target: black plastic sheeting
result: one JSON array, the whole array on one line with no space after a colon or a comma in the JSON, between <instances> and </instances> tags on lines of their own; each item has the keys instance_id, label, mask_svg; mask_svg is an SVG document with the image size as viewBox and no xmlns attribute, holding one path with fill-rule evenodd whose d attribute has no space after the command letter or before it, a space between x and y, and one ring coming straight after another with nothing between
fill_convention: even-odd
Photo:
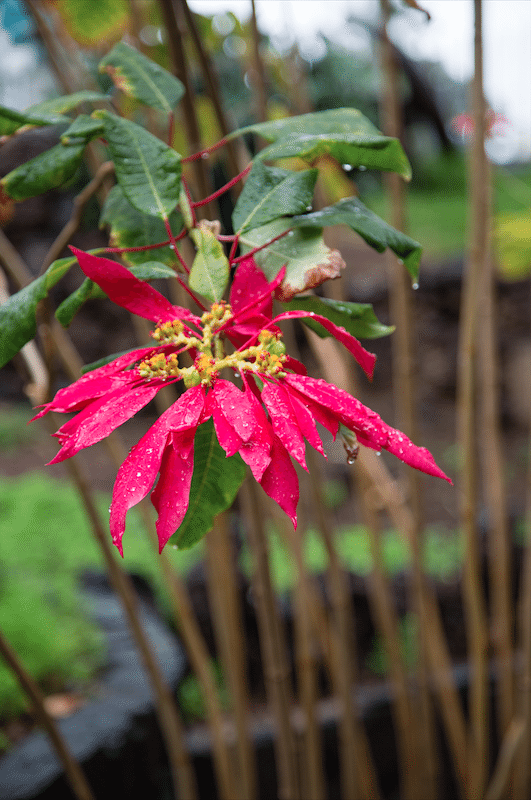
<instances>
[{"instance_id":1,"label":"black plastic sheeting","mask_svg":"<svg viewBox=\"0 0 531 800\"><path fill-rule=\"evenodd\" d=\"M133 640L121 603L103 576L86 574L84 592L91 615L106 636L108 650L107 667L95 691L95 697L84 707L68 718L58 721L58 725L70 748L83 767L90 785L98 800L113 797L143 798L150 797L162 800L172 797L169 770L155 715L153 693L139 653ZM0 761L0 800L27 800L38 797L44 800L72 800L72 792L63 775L63 769L45 732L34 732ZM148 602L139 599L139 614L148 638L167 682L174 689L182 678L186 668L186 657L177 639Z\"/></svg>"}]
</instances>

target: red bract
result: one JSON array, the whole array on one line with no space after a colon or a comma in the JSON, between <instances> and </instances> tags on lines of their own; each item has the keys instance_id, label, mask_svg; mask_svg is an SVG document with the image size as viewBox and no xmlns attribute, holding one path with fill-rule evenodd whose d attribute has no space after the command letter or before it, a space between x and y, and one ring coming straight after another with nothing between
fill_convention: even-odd
<instances>
[{"instance_id":1,"label":"red bract","mask_svg":"<svg viewBox=\"0 0 531 800\"><path fill-rule=\"evenodd\" d=\"M277 502L296 526L298 481L291 457L306 469L305 441L324 455L316 421L336 436L341 423L354 433L361 444L377 450L385 449L419 470L449 480L426 449L415 446L404 434L388 426L378 415L335 386L307 376L303 365L285 354L277 321L311 316L348 349L371 378L375 360L353 336L324 317L300 311L286 312L272 319L272 297L284 274L283 270L270 284L251 257L240 262L230 291L230 304L216 303L201 318L169 302L165 297L118 263L74 250L83 271L117 304L157 324L154 337L160 344L134 350L95 370L59 392L34 418L51 412L78 412L55 433L62 447L51 463L56 463L101 440L150 402L163 386L183 380L186 390L135 445L117 473L110 513L110 527L113 540L121 553L127 511L151 492L151 500L158 513L157 528L160 550L180 525L187 511L194 464L194 439L198 426L212 418L217 439L228 457L238 453L267 494ZM220 370L229 368L242 379L243 389L219 376ZM177 356L186 349L194 359L193 367L180 368ZM227 354L224 345L227 338L238 350Z\"/></svg>"}]
</instances>

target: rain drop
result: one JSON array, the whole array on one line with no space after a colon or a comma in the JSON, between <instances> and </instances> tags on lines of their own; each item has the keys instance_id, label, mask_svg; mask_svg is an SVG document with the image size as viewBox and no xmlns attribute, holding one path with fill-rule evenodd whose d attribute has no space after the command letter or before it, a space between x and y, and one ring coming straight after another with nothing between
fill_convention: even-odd
<instances>
[{"instance_id":1,"label":"rain drop","mask_svg":"<svg viewBox=\"0 0 531 800\"><path fill-rule=\"evenodd\" d=\"M376 454L379 458L381 455L381 451L377 451Z\"/></svg>"},{"instance_id":2,"label":"rain drop","mask_svg":"<svg viewBox=\"0 0 531 800\"><path fill-rule=\"evenodd\" d=\"M342 164L343 171L344 170L348 172L352 171L353 168L352 165L345 163L346 164Z\"/></svg>"},{"instance_id":3,"label":"rain drop","mask_svg":"<svg viewBox=\"0 0 531 800\"><path fill-rule=\"evenodd\" d=\"M364 165L359 165L359 168L358 166L359 171L366 171L367 169L368 168Z\"/></svg>"},{"instance_id":4,"label":"rain drop","mask_svg":"<svg viewBox=\"0 0 531 800\"><path fill-rule=\"evenodd\" d=\"M202 159L207 159L209 157L209 153L205 151L205 152L202 153L201 156Z\"/></svg>"},{"instance_id":5,"label":"rain drop","mask_svg":"<svg viewBox=\"0 0 531 800\"><path fill-rule=\"evenodd\" d=\"M419 285L418 282L414 282L412 285L412 289L414 290L418 290L419 289Z\"/></svg>"},{"instance_id":6,"label":"rain drop","mask_svg":"<svg viewBox=\"0 0 531 800\"><path fill-rule=\"evenodd\" d=\"M142 472L141 474L141 472L137 472L136 475L137 477L141 477Z\"/></svg>"}]
</instances>

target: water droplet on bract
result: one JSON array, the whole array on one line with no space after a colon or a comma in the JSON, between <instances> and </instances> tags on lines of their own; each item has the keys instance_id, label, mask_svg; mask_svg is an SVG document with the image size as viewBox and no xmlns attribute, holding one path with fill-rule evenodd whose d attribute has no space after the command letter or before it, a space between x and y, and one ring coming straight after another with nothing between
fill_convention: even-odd
<instances>
[{"instance_id":1,"label":"water droplet on bract","mask_svg":"<svg viewBox=\"0 0 531 800\"><path fill-rule=\"evenodd\" d=\"M137 477L141 477L142 472L141 474L141 472L137 472L136 475Z\"/></svg>"},{"instance_id":2,"label":"water droplet on bract","mask_svg":"<svg viewBox=\"0 0 531 800\"><path fill-rule=\"evenodd\" d=\"M355 463L356 457L357 456L352 455L348 455L346 461L348 465L351 465Z\"/></svg>"},{"instance_id":3,"label":"water droplet on bract","mask_svg":"<svg viewBox=\"0 0 531 800\"><path fill-rule=\"evenodd\" d=\"M379 458L381 455L381 451L377 451L376 454Z\"/></svg>"},{"instance_id":4,"label":"water droplet on bract","mask_svg":"<svg viewBox=\"0 0 531 800\"><path fill-rule=\"evenodd\" d=\"M412 288L413 290L417 290L419 289L419 285L418 282L416 282L412 284Z\"/></svg>"}]
</instances>

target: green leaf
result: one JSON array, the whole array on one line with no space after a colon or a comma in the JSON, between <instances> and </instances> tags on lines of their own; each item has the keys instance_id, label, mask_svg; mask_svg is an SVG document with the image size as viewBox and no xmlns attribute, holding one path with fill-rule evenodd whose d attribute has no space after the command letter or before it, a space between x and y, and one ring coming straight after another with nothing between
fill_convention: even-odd
<instances>
[{"instance_id":1,"label":"green leaf","mask_svg":"<svg viewBox=\"0 0 531 800\"><path fill-rule=\"evenodd\" d=\"M138 210L152 216L166 218L178 203L181 181L181 156L171 148L140 126L106 111L99 110L94 113L94 117L104 120L105 126L105 135L114 164L118 181L130 203Z\"/></svg>"},{"instance_id":2,"label":"green leaf","mask_svg":"<svg viewBox=\"0 0 531 800\"><path fill-rule=\"evenodd\" d=\"M411 166L398 140L382 135L374 125L356 109L343 108L318 112L251 125L233 132L229 138L249 132L253 132L273 143L259 153L257 157L261 159L274 160L280 158L297 156L310 162L322 155L331 155L342 164L347 164L352 167L362 167L396 172L407 180L411 179Z\"/></svg>"},{"instance_id":3,"label":"green leaf","mask_svg":"<svg viewBox=\"0 0 531 800\"><path fill-rule=\"evenodd\" d=\"M118 358L126 354L138 349L138 345L133 348L129 348L129 349L108 355L96 361L82 366L81 369L81 374L84 374L105 365Z\"/></svg>"},{"instance_id":4,"label":"green leaf","mask_svg":"<svg viewBox=\"0 0 531 800\"><path fill-rule=\"evenodd\" d=\"M0 105L0 136L9 135L26 126L41 126L55 124L62 122L69 122L69 118L55 115L48 117L44 116L40 117L38 115L32 116L27 112L19 112Z\"/></svg>"},{"instance_id":5,"label":"green leaf","mask_svg":"<svg viewBox=\"0 0 531 800\"><path fill-rule=\"evenodd\" d=\"M255 161L242 192L237 201L232 218L234 230L240 233L245 230L262 226L271 221L290 214L300 214L312 204L313 193L319 170L314 169L297 172L264 166L260 161Z\"/></svg>"},{"instance_id":6,"label":"green leaf","mask_svg":"<svg viewBox=\"0 0 531 800\"><path fill-rule=\"evenodd\" d=\"M99 64L99 71L108 73L116 86L126 94L133 97L149 106L157 108L166 113L172 113L185 91L184 85L173 75L126 43L120 41Z\"/></svg>"},{"instance_id":7,"label":"green leaf","mask_svg":"<svg viewBox=\"0 0 531 800\"><path fill-rule=\"evenodd\" d=\"M216 238L214 233L205 221L200 221L198 227L190 230L190 235L196 245L197 250L189 277L189 285L192 290L199 293L213 303L219 301L222 297L229 280L230 267L222 245Z\"/></svg>"},{"instance_id":8,"label":"green leaf","mask_svg":"<svg viewBox=\"0 0 531 800\"><path fill-rule=\"evenodd\" d=\"M86 142L77 140L67 145L61 144L57 145L11 171L0 182L0 195L3 190L8 197L18 201L41 194L49 190L63 185L73 177L81 163Z\"/></svg>"},{"instance_id":9,"label":"green leaf","mask_svg":"<svg viewBox=\"0 0 531 800\"><path fill-rule=\"evenodd\" d=\"M109 97L100 92L89 90L81 90L71 94L47 100L34 105L25 111L25 113L32 116L47 115L61 115L77 107L83 103L89 103L109 101Z\"/></svg>"},{"instance_id":10,"label":"green leaf","mask_svg":"<svg viewBox=\"0 0 531 800\"><path fill-rule=\"evenodd\" d=\"M97 4L83 0L63 0L55 5L55 10L60 16L69 34L80 44L86 46L98 47L105 46L110 39L115 41L127 31L129 26L129 5L127 0L98 0Z\"/></svg>"},{"instance_id":11,"label":"green leaf","mask_svg":"<svg viewBox=\"0 0 531 800\"><path fill-rule=\"evenodd\" d=\"M36 330L35 312L38 302L46 297L48 292L63 276L76 261L75 257L68 257L53 262L44 274L12 296L0 306L0 367L4 366L25 344L35 337Z\"/></svg>"},{"instance_id":12,"label":"green leaf","mask_svg":"<svg viewBox=\"0 0 531 800\"><path fill-rule=\"evenodd\" d=\"M146 214L139 211L131 205L125 196L120 186L116 185L112 189L105 201L100 218L100 227L110 225L110 246L122 248L149 246L168 239L168 234L162 220ZM155 259L169 266L174 265L176 261L175 252L168 246L142 251L123 253L121 257L130 266ZM183 227L183 217L177 210L169 214L169 223L174 234L177 235Z\"/></svg>"},{"instance_id":13,"label":"green leaf","mask_svg":"<svg viewBox=\"0 0 531 800\"><path fill-rule=\"evenodd\" d=\"M325 280L339 276L345 264L339 251L330 249L324 242L321 229L307 227L294 230L265 249L257 252L254 256L256 262L270 281L276 276L282 267L286 265L286 276L280 288L279 300L288 301L296 294L321 285ZM279 219L265 226L245 232L240 236L240 245L245 252L264 244L291 227L291 219Z\"/></svg>"},{"instance_id":14,"label":"green leaf","mask_svg":"<svg viewBox=\"0 0 531 800\"><path fill-rule=\"evenodd\" d=\"M380 323L375 314L371 304L354 303L313 296L306 296L293 299L285 304L287 310L301 310L321 315L325 317L335 324L344 327L349 333L357 338L379 338L391 334L395 326L388 326ZM332 335L318 323L309 318L300 320L323 338Z\"/></svg>"},{"instance_id":15,"label":"green leaf","mask_svg":"<svg viewBox=\"0 0 531 800\"><path fill-rule=\"evenodd\" d=\"M198 427L195 437L194 452L194 469L188 510L180 526L171 538L170 543L176 545L182 550L192 546L211 530L215 516L230 507L245 477L246 467L238 453L228 458L216 439L213 422L210 420Z\"/></svg>"},{"instance_id":16,"label":"green leaf","mask_svg":"<svg viewBox=\"0 0 531 800\"><path fill-rule=\"evenodd\" d=\"M100 287L91 280L86 278L78 289L62 302L55 312L56 317L63 327L68 327L71 323L75 315L88 299L103 298L107 296ZM130 270L134 275L142 280L150 280L168 278L175 278L175 272L169 267L158 262L151 261L135 266Z\"/></svg>"},{"instance_id":17,"label":"green leaf","mask_svg":"<svg viewBox=\"0 0 531 800\"><path fill-rule=\"evenodd\" d=\"M83 140L87 143L94 138L102 136L104 129L104 125L102 121L87 115L81 114L76 118L68 128L61 136L61 143L64 144L76 143L75 140Z\"/></svg>"},{"instance_id":18,"label":"green leaf","mask_svg":"<svg viewBox=\"0 0 531 800\"><path fill-rule=\"evenodd\" d=\"M379 252L383 252L387 246L403 261L413 280L417 280L422 249L420 244L406 235L391 226L371 211L355 197L349 197L341 200L334 205L306 215L295 217L290 221L293 227L313 225L320 227L341 224L346 224L357 233L372 247Z\"/></svg>"}]
</instances>

